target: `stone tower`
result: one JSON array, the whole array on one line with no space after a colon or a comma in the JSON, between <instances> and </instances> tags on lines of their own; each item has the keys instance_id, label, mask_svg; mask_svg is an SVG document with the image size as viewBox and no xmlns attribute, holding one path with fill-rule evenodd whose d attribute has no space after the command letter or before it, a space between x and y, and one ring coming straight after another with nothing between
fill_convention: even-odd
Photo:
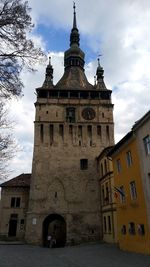
<instances>
[{"instance_id":1,"label":"stone tower","mask_svg":"<svg viewBox=\"0 0 150 267\"><path fill-rule=\"evenodd\" d=\"M29 209L27 214L26 237L27 242L47 246L47 236L50 235L55 237L58 246L96 240L100 240L101 232L100 197L97 168L96 163L96 158L106 146L114 145L113 106L111 102L111 91L106 88L103 78L104 71L100 64L99 60L96 74L97 79L94 85L89 83L84 72L84 53L80 48L79 43L80 39L76 21L76 14L74 5L73 27L70 36L70 48L64 53L64 73L62 77L55 86L53 83L53 69L50 60L46 70L45 80L42 87L36 89L37 94L35 124L34 148L30 194L29 205Z\"/></svg>"}]
</instances>

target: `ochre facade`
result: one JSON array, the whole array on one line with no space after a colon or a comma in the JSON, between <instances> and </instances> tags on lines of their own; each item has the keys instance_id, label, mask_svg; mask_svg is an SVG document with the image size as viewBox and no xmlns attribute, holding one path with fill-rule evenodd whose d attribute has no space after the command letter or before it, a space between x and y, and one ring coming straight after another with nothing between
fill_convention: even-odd
<instances>
[{"instance_id":1,"label":"ochre facade","mask_svg":"<svg viewBox=\"0 0 150 267\"><path fill-rule=\"evenodd\" d=\"M122 139L116 144L111 152L110 152L113 160L114 176L114 182L116 190L118 194L117 201L117 222L118 238L119 246L121 249L134 252L145 253L150 254L150 233L148 223L148 216L145 198L145 191L143 185L143 179L141 170L140 165L140 156L138 152L137 145L136 134L132 130Z\"/></svg>"}]
</instances>

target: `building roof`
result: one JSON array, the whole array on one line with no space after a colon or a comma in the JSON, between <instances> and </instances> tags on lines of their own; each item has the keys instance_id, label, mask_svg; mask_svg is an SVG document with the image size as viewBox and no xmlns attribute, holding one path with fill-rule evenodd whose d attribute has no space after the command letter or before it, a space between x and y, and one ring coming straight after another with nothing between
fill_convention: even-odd
<instances>
[{"instance_id":1,"label":"building roof","mask_svg":"<svg viewBox=\"0 0 150 267\"><path fill-rule=\"evenodd\" d=\"M105 148L104 148L97 158L97 160L99 160L103 158L105 155L106 157L108 153L112 150L114 146L109 146Z\"/></svg>"},{"instance_id":2,"label":"building roof","mask_svg":"<svg viewBox=\"0 0 150 267\"><path fill-rule=\"evenodd\" d=\"M117 151L130 139L131 139L131 138L133 135L133 131L131 131L127 133L115 146L111 149L107 155L110 156L111 156Z\"/></svg>"},{"instance_id":3,"label":"building roof","mask_svg":"<svg viewBox=\"0 0 150 267\"><path fill-rule=\"evenodd\" d=\"M108 154L108 156L111 156L123 146L121 145L123 145L130 139L132 138L130 137L133 137L136 130L146 122L150 117L150 109L144 116L137 121L135 123L132 128L132 130L125 135L110 151Z\"/></svg>"},{"instance_id":4,"label":"building roof","mask_svg":"<svg viewBox=\"0 0 150 267\"><path fill-rule=\"evenodd\" d=\"M27 173L25 174L24 173L20 174L20 175L16 177L1 184L0 187L30 187L31 174Z\"/></svg>"},{"instance_id":5,"label":"building roof","mask_svg":"<svg viewBox=\"0 0 150 267\"><path fill-rule=\"evenodd\" d=\"M137 121L135 123L132 128L133 131L135 131L141 126L149 119L150 119L150 109L148 112L144 114L145 115L141 117L143 118L141 118Z\"/></svg>"}]
</instances>

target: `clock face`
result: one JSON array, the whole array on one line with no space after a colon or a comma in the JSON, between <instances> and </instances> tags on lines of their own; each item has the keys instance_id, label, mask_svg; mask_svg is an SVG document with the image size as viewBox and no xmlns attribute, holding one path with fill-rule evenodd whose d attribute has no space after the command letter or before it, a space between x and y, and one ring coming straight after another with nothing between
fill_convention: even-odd
<instances>
[{"instance_id":1,"label":"clock face","mask_svg":"<svg viewBox=\"0 0 150 267\"><path fill-rule=\"evenodd\" d=\"M95 113L94 109L90 108L86 108L84 109L83 109L82 113L82 117L86 120L93 120L94 119L96 114Z\"/></svg>"}]
</instances>

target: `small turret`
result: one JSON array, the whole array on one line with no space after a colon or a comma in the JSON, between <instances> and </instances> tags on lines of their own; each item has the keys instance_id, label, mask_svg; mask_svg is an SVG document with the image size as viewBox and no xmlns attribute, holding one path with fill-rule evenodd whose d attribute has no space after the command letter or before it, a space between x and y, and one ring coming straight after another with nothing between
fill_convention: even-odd
<instances>
[{"instance_id":1,"label":"small turret","mask_svg":"<svg viewBox=\"0 0 150 267\"><path fill-rule=\"evenodd\" d=\"M45 79L45 80L42 87L46 88L50 88L53 87L53 68L51 64L51 57L49 57L49 63L46 68Z\"/></svg>"},{"instance_id":2,"label":"small turret","mask_svg":"<svg viewBox=\"0 0 150 267\"><path fill-rule=\"evenodd\" d=\"M97 79L96 89L100 90L104 90L108 88L106 88L103 78L104 80L104 69L101 67L100 62L100 58L98 58L98 65L96 73Z\"/></svg>"}]
</instances>

